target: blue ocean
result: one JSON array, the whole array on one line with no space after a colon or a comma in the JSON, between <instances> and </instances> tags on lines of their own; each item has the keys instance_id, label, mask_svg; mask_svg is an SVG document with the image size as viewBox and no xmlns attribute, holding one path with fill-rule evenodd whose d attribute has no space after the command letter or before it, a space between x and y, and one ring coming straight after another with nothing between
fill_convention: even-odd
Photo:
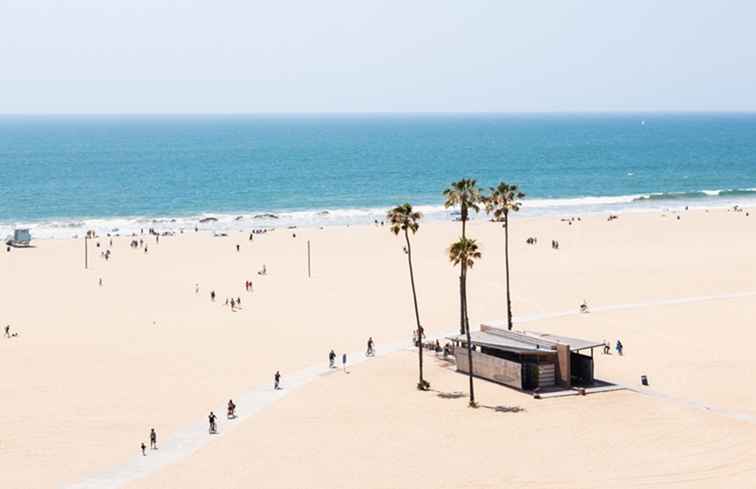
<instances>
[{"instance_id":1,"label":"blue ocean","mask_svg":"<svg viewBox=\"0 0 756 489\"><path fill-rule=\"evenodd\" d=\"M640 114L478 115L173 116L0 116L0 234L17 226L32 226L37 236L72 236L90 228L121 233L137 227L194 227L201 218L213 217L205 227L248 229L255 226L312 225L371 222L392 205L410 201L432 218L449 217L442 205L441 191L452 181L465 177L476 178L483 188L503 180L519 184L527 195L523 215L638 211L688 206L715 207L756 204L756 114Z\"/></svg>"}]
</instances>

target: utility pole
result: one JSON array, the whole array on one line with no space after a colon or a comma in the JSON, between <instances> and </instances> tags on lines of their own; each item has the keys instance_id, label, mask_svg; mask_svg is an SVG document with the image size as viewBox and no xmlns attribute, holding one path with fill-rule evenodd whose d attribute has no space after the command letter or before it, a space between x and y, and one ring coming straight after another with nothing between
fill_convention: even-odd
<instances>
[{"instance_id":1,"label":"utility pole","mask_svg":"<svg viewBox=\"0 0 756 489\"><path fill-rule=\"evenodd\" d=\"M307 243L307 260L308 274L308 278L311 278L311 253L310 240L308 240Z\"/></svg>"}]
</instances>

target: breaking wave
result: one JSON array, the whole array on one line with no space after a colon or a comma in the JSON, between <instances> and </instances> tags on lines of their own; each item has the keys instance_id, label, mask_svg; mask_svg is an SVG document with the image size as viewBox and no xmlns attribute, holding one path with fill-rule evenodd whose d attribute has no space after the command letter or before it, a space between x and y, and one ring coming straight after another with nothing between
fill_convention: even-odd
<instances>
[{"instance_id":1,"label":"breaking wave","mask_svg":"<svg viewBox=\"0 0 756 489\"><path fill-rule=\"evenodd\" d=\"M186 232L194 230L212 232L248 231L263 228L281 228L368 224L385 220L387 207L296 210L264 210L252 212L226 213L208 213L180 216L135 216L104 218L88 218L54 219L25 222L19 221L0 221L0 238L9 235L14 228L31 228L34 238L63 238L82 237L87 230L94 230L101 235L129 235L144 232L151 228L159 232ZM748 204L752 198L756 203L756 188L705 190L691 192L670 192L611 196L591 196L568 198L525 198L520 215L527 216L551 215L556 216L576 215L580 213L623 212L638 212L680 208L687 206L698 208L720 208ZM458 213L441 205L414 205L428 220L449 220L458 217Z\"/></svg>"}]
</instances>

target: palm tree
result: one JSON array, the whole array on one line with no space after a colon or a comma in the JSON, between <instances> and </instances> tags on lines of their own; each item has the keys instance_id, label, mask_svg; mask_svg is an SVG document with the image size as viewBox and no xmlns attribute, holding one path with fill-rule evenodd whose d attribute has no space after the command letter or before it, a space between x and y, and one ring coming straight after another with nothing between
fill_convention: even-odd
<instances>
[{"instance_id":1,"label":"palm tree","mask_svg":"<svg viewBox=\"0 0 756 489\"><path fill-rule=\"evenodd\" d=\"M461 269L462 299L462 305L466 338L467 342L469 374L470 406L475 407L474 391L473 384L473 367L471 338L467 306L467 292L466 288L467 272L468 268L472 268L476 259L480 259L482 256L475 239L461 238L452 244L448 251L450 260L454 266L459 265Z\"/></svg>"},{"instance_id":2,"label":"palm tree","mask_svg":"<svg viewBox=\"0 0 756 489\"><path fill-rule=\"evenodd\" d=\"M517 185L508 184L502 181L495 187L490 188L491 194L484 201L487 214L492 214L494 222L502 222L505 230L505 258L506 280L506 291L507 307L508 329L512 330L513 325L512 314L510 290L510 277L508 245L509 211L519 211L521 204L521 199L526 195L519 190Z\"/></svg>"},{"instance_id":3,"label":"palm tree","mask_svg":"<svg viewBox=\"0 0 756 489\"><path fill-rule=\"evenodd\" d=\"M459 206L462 225L462 239L466 238L466 223L469 219L469 211L473 209L476 213L480 210L478 205L482 200L481 194L475 179L463 179L451 184L443 193L445 200L444 206L447 208ZM462 278L460 275L460 334L464 334L465 323L462 302Z\"/></svg>"},{"instance_id":4,"label":"palm tree","mask_svg":"<svg viewBox=\"0 0 756 489\"><path fill-rule=\"evenodd\" d=\"M406 252L408 260L412 292L416 319L417 329L419 364L419 381L416 387L421 390L427 390L431 385L423 379L423 346L422 341L424 330L420 323L418 306L412 262L412 256L411 245L409 237L409 232L416 233L419 227L419 221L422 217L421 212L415 212L409 202L390 210L387 214L387 219L390 224L390 230L396 235L403 231L406 243Z\"/></svg>"}]
</instances>

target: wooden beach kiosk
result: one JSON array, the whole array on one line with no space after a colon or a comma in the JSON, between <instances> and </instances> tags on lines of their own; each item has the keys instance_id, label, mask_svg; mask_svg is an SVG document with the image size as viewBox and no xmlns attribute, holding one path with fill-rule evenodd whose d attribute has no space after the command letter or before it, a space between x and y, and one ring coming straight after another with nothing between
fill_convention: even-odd
<instances>
[{"instance_id":1,"label":"wooden beach kiosk","mask_svg":"<svg viewBox=\"0 0 756 489\"><path fill-rule=\"evenodd\" d=\"M510 331L505 327L498 327L498 322L481 325L480 331L471 333L473 372L475 376L522 390L532 390L557 386L565 387L582 386L590 386L594 384L593 348L602 347L604 343L529 331ZM468 353L466 347L467 340L465 334L450 337L455 343L454 354L458 371L469 373Z\"/></svg>"}]
</instances>

